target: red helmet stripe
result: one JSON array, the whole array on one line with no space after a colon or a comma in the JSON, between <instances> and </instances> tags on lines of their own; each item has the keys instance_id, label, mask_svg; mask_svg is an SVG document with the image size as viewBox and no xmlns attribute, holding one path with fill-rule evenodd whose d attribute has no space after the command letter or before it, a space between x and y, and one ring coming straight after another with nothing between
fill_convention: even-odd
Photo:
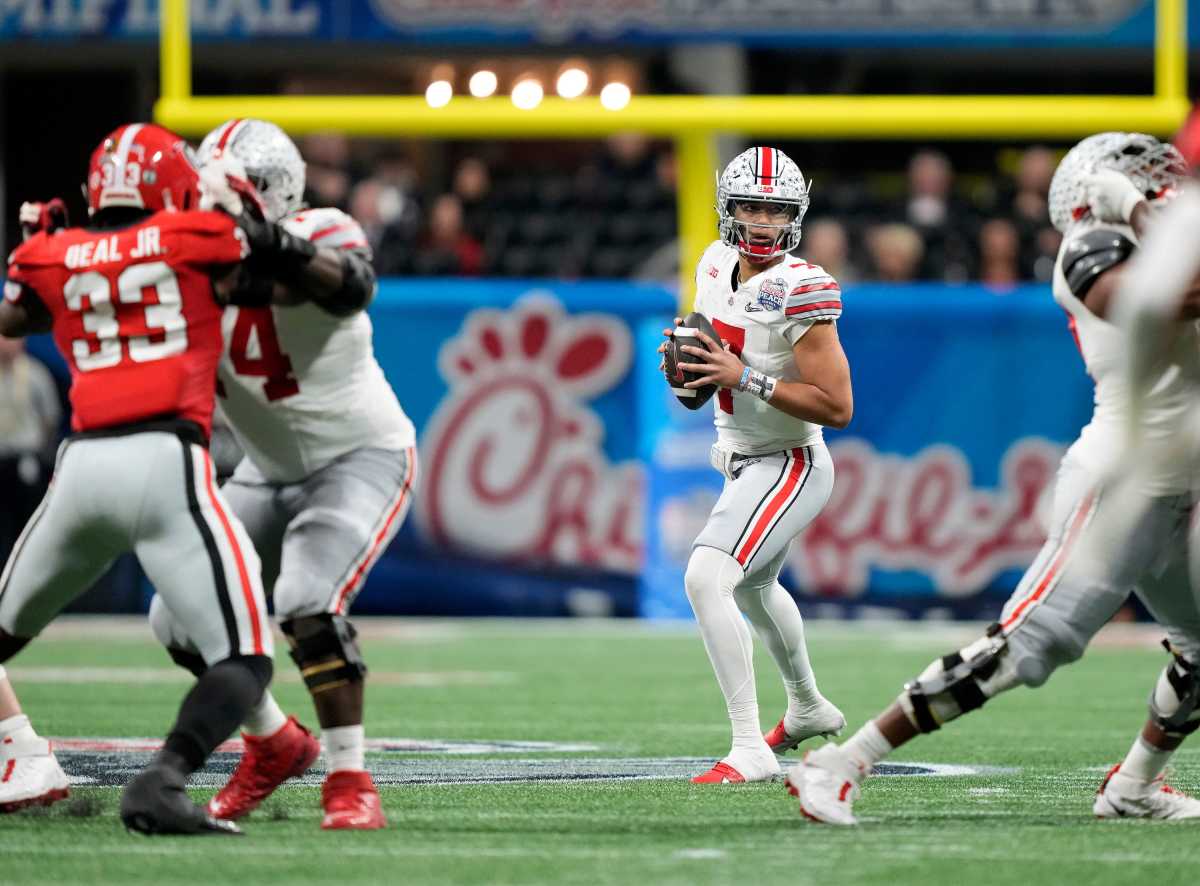
<instances>
[{"instance_id":1,"label":"red helmet stripe","mask_svg":"<svg viewBox=\"0 0 1200 886\"><path fill-rule=\"evenodd\" d=\"M765 147L761 149L762 152L760 166L760 177L762 185L769 185L773 184L774 174L774 148Z\"/></svg>"},{"instance_id":2,"label":"red helmet stripe","mask_svg":"<svg viewBox=\"0 0 1200 886\"><path fill-rule=\"evenodd\" d=\"M219 152L224 150L228 142L231 141L234 132L244 120L241 118L235 118L227 123L219 138L215 149Z\"/></svg>"}]
</instances>

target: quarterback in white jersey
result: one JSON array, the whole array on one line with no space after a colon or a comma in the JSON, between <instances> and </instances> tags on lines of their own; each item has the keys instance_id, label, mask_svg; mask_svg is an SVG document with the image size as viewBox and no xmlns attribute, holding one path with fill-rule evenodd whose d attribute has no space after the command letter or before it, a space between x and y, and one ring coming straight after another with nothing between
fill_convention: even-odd
<instances>
[{"instance_id":1,"label":"quarterback in white jersey","mask_svg":"<svg viewBox=\"0 0 1200 886\"><path fill-rule=\"evenodd\" d=\"M1057 475L1049 538L1001 612L1000 618L976 641L937 660L904 687L896 701L842 745L829 744L808 755L788 776L789 788L807 819L836 824L856 824L852 806L870 769L898 747L984 705L991 697L1020 685L1039 687L1058 667L1078 660L1093 637L1135 591L1166 631L1171 658L1151 694L1149 721L1123 761L1109 770L1093 803L1098 818L1200 819L1200 802L1163 784L1163 769L1183 737L1200 726L1198 666L1200 662L1200 609L1187 577L1186 552L1193 497L1188 471L1150 455L1165 444L1185 410L1187 366L1167 365L1149 385L1140 421L1148 449L1122 471L1134 478L1131 501L1116 498L1108 481L1131 422L1128 391L1122 372L1128 343L1125 333L1109 320L1111 303L1128 259L1138 247L1133 227L1105 220L1088 199L1088 182L1102 170L1122 177L1144 197L1159 201L1173 193L1183 169L1177 151L1147 134L1112 132L1088 137L1069 152L1056 171L1050 190L1051 219L1064 235L1054 275L1053 296L1065 311L1096 389L1094 417L1065 455ZM1106 529L1114 512L1135 515L1115 537ZM1199 354L1194 328L1189 333L1190 362ZM1134 465L1145 456L1151 456L1152 469L1141 471Z\"/></svg>"},{"instance_id":2,"label":"quarterback in white jersey","mask_svg":"<svg viewBox=\"0 0 1200 886\"><path fill-rule=\"evenodd\" d=\"M776 757L812 736L836 733L846 722L840 711L819 693L808 658L802 620L794 599L777 580L790 544L826 503L833 488L833 464L823 441L821 426L845 427L853 411L849 367L839 342L835 322L842 312L839 285L820 268L790 254L799 244L802 219L809 203L808 186L795 163L776 148L755 147L735 157L718 180L717 207L721 238L706 250L697 267L696 310L710 320L724 347L700 334L701 347L683 345L688 360L679 367L703 376L685 386L719 385L714 406L718 440L713 449L713 466L726 477L723 492L694 544L685 575L685 588L726 703L733 734L731 751L710 770L692 780L698 783L736 783L769 780L781 772ZM782 676L788 698L787 712L765 737L760 726L749 631L743 612L767 646Z\"/></svg>"},{"instance_id":3,"label":"quarterback in white jersey","mask_svg":"<svg viewBox=\"0 0 1200 886\"><path fill-rule=\"evenodd\" d=\"M415 432L373 355L371 322L364 310L376 291L369 244L359 223L335 208L302 209L305 165L296 147L275 124L249 119L228 121L206 136L199 153L207 175L225 175L236 190L244 177L255 189L245 197L261 203L262 225L248 228L252 244L285 241L292 245L290 261L248 266L250 274L222 321L226 347L219 370L221 409L245 455L223 492L248 529L262 560L263 579L295 661L314 701L329 773L323 787L324 829L371 829L387 826L378 793L364 765L363 699L366 668L346 614L368 573L404 521L416 476ZM229 783L209 802L211 814L233 820L249 813L283 780L300 774L316 759L317 742L267 694L245 726L246 753ZM152 625L181 665L195 668L186 631L157 600L151 611Z\"/></svg>"}]
</instances>

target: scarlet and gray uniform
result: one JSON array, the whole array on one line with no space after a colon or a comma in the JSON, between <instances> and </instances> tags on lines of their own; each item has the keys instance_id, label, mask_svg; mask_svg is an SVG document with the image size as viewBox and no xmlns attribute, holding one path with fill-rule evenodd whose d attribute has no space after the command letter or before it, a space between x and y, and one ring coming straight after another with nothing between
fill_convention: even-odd
<instances>
[{"instance_id":1,"label":"scarlet and gray uniform","mask_svg":"<svg viewBox=\"0 0 1200 886\"><path fill-rule=\"evenodd\" d=\"M230 218L216 213L165 211L122 229L74 229L32 237L10 256L6 299L38 298L52 316L55 342L70 366L73 435L60 449L53 484L17 543L0 580L0 628L23 638L37 635L62 607L90 586L121 553L134 551L172 616L187 626L197 649L210 665L233 655L271 655L272 645L257 557L241 523L217 488L207 444L213 409L213 389L221 345L219 306L214 302L210 274L244 258L244 242Z\"/></svg>"},{"instance_id":2,"label":"scarlet and gray uniform","mask_svg":"<svg viewBox=\"0 0 1200 886\"><path fill-rule=\"evenodd\" d=\"M1094 415L1062 459L1056 482L1048 539L1003 610L1000 621L1021 682L1039 686L1056 667L1079 658L1092 637L1136 590L1176 648L1192 661L1200 660L1200 609L1188 583L1186 561L1187 537L1193 498L1190 466L1180 461L1147 456L1144 464L1123 469L1118 463L1130 420L1123 373L1124 332L1092 313L1070 287L1063 267L1075 242L1097 230L1118 234L1134 245L1138 240L1130 227L1087 220L1069 230L1059 254L1053 281L1053 297L1066 312L1088 371L1096 383ZM1191 367L1171 365L1148 393L1141 421L1147 449L1167 448L1189 409ZM1096 519L1116 498L1097 489L1113 471L1137 475L1144 514L1120 544L1102 545L1087 536L1106 521ZM1200 358L1200 342L1192 329L1188 351ZM1103 546L1104 558L1089 556Z\"/></svg>"},{"instance_id":3,"label":"scarlet and gray uniform","mask_svg":"<svg viewBox=\"0 0 1200 886\"><path fill-rule=\"evenodd\" d=\"M323 614L345 615L371 568L400 527L410 506L416 474L415 432L373 355L371 319L363 311L339 318L310 302L294 306L230 307L223 319L226 348L220 363L221 411L246 455L222 490L247 528L262 559L264 582L280 620ZM282 226L319 246L357 251L369 258L366 236L357 222L337 209L307 209L283 219ZM187 646L182 626L164 624L156 606L151 613L157 632L175 646Z\"/></svg>"},{"instance_id":4,"label":"scarlet and gray uniform","mask_svg":"<svg viewBox=\"0 0 1200 886\"><path fill-rule=\"evenodd\" d=\"M791 541L814 519L833 491L834 470L820 426L788 415L748 393L721 389L713 400L718 440L712 450L713 465L727 477L722 494L693 546L714 547L733 556L748 574L766 570L778 574ZM836 320L841 314L840 286L822 268L791 256L740 284L738 251L717 240L706 250L697 267L695 308L711 321L717 333L749 367L785 381L798 380L792 349L817 321Z\"/></svg>"}]
</instances>

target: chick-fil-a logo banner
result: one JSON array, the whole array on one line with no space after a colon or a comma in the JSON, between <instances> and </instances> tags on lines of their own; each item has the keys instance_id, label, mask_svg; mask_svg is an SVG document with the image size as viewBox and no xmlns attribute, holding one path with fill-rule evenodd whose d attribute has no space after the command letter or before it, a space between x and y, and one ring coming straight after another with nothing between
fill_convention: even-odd
<instances>
[{"instance_id":1,"label":"chick-fil-a logo banner","mask_svg":"<svg viewBox=\"0 0 1200 886\"><path fill-rule=\"evenodd\" d=\"M908 458L880 453L864 441L850 439L831 446L837 480L831 499L794 545L788 561L799 583L807 592L837 596L857 596L869 588L872 567L892 571L912 570L925 574L938 593L950 597L974 594L1006 570L1026 568L1047 536L1042 506L1062 453L1062 448L1038 437L1015 440L1004 457L997 488L981 488L973 481L969 462L958 448L936 444Z\"/></svg>"},{"instance_id":2,"label":"chick-fil-a logo banner","mask_svg":"<svg viewBox=\"0 0 1200 886\"><path fill-rule=\"evenodd\" d=\"M638 463L611 464L603 450L604 426L587 402L617 386L628 372L633 351L629 327L617 316L601 313L569 314L555 298L547 295L526 297L508 309L481 308L468 314L458 334L444 343L438 357L439 372L450 388L425 427L420 450L426 469L417 515L425 535L437 544L470 554L517 563L543 562L627 572L639 570L642 553L642 471Z\"/></svg>"}]
</instances>

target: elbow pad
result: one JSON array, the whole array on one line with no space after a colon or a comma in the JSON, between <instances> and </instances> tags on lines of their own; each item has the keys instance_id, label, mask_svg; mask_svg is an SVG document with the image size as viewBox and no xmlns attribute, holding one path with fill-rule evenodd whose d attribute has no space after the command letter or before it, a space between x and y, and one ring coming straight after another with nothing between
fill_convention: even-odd
<instances>
[{"instance_id":1,"label":"elbow pad","mask_svg":"<svg viewBox=\"0 0 1200 886\"><path fill-rule=\"evenodd\" d=\"M1134 244L1123 234L1115 230L1097 229L1088 232L1069 241L1064 248L1062 264L1063 273L1070 290L1078 299L1084 299L1097 278L1104 272L1125 262L1135 250Z\"/></svg>"}]
</instances>

